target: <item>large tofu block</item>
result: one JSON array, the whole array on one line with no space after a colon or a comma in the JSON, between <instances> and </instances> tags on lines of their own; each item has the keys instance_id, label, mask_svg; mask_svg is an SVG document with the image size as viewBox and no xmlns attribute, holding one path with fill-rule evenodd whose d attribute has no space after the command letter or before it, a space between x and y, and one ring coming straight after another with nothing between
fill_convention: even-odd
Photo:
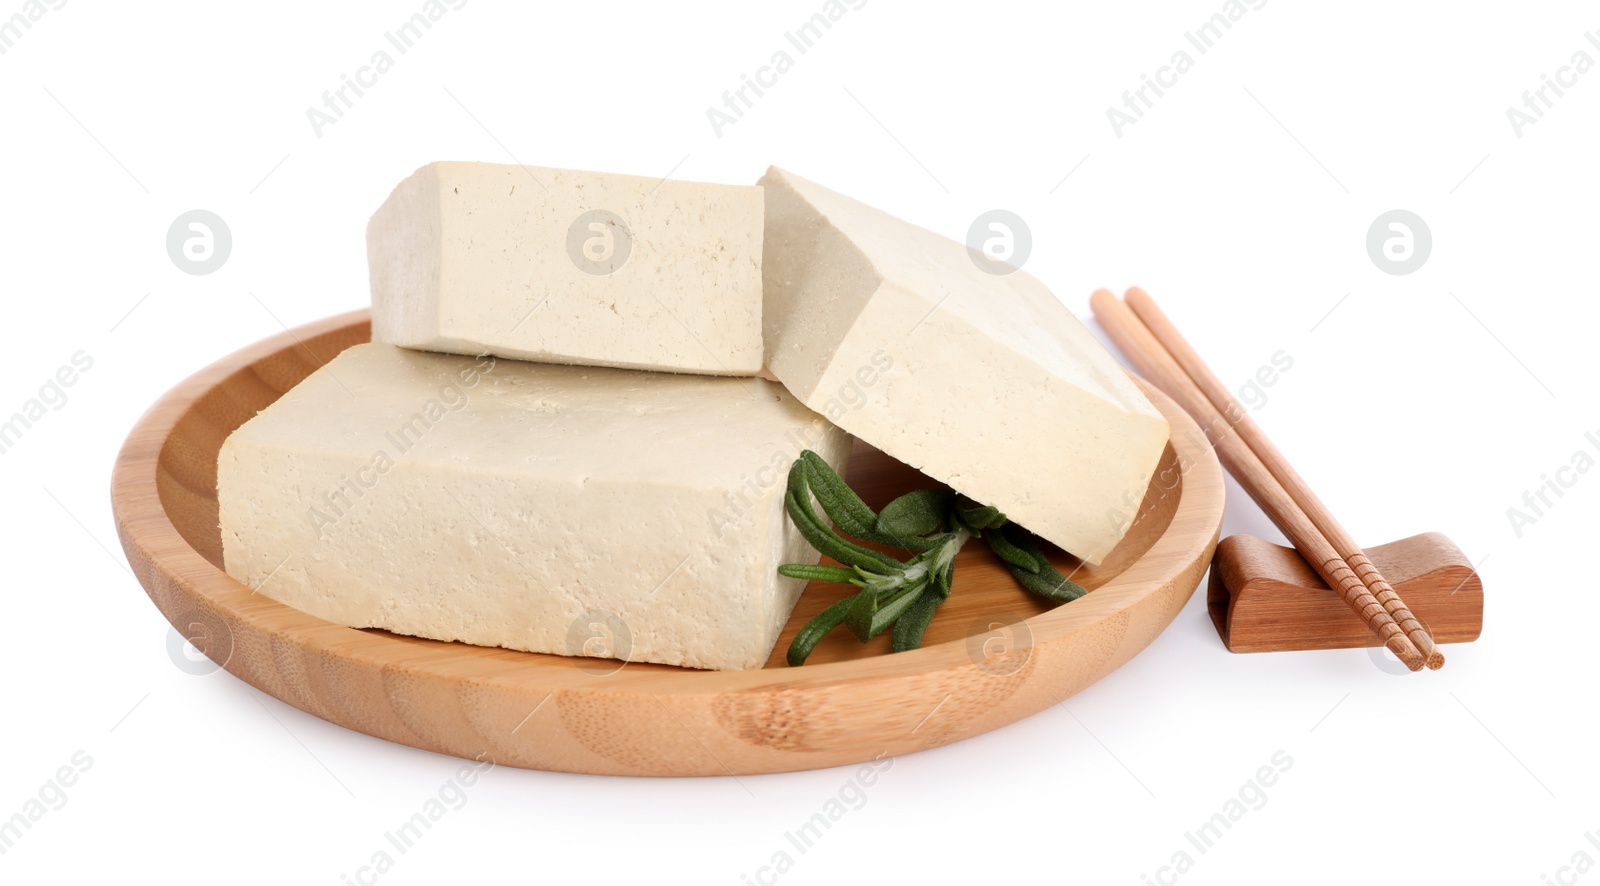
<instances>
[{"instance_id":1,"label":"large tofu block","mask_svg":"<svg viewBox=\"0 0 1600 886\"><path fill-rule=\"evenodd\" d=\"M352 347L240 427L225 442L219 455L218 488L225 568L230 576L276 600L341 625L530 651L603 657L720 669L762 667L805 583L775 574L782 562L817 563L818 556L789 522L782 506L787 468L806 447L843 469L850 438L773 382L533 363L415 352L380 343Z\"/></svg>"},{"instance_id":2,"label":"large tofu block","mask_svg":"<svg viewBox=\"0 0 1600 886\"><path fill-rule=\"evenodd\" d=\"M1169 437L1169 425L1107 351L1038 280L1020 270L1000 276L979 269L964 246L775 167L760 182L766 189L767 225L764 261L764 327L769 370L806 404L872 445L980 502L998 507L1014 521L1092 564L1100 563L1131 525Z\"/></svg>"},{"instance_id":3,"label":"large tofu block","mask_svg":"<svg viewBox=\"0 0 1600 886\"><path fill-rule=\"evenodd\" d=\"M471 355L483 353L536 361L724 375L755 375L762 366L761 316L762 194L760 187L708 184L546 168L439 161L422 168L400 184L370 220L367 232L374 340L419 349Z\"/></svg>"}]
</instances>

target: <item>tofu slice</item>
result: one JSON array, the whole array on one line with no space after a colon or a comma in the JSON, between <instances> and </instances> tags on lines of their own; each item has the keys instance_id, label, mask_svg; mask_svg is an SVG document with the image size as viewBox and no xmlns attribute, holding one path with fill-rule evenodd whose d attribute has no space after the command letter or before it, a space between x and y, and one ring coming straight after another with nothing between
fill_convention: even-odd
<instances>
[{"instance_id":1,"label":"tofu slice","mask_svg":"<svg viewBox=\"0 0 1600 886\"><path fill-rule=\"evenodd\" d=\"M761 315L762 191L759 187L693 183L622 175L479 163L439 162L423 167L399 185L369 221L367 234L373 317L373 340L418 349L472 355L487 353L526 360L721 375L755 375L762 366Z\"/></svg>"},{"instance_id":2,"label":"tofu slice","mask_svg":"<svg viewBox=\"0 0 1600 886\"><path fill-rule=\"evenodd\" d=\"M1110 354L1038 280L1021 271L998 276L979 269L965 246L774 167L759 181L766 191L764 331L768 368L798 399L856 436L982 503L996 506L1016 522L1091 564L1099 564L1128 530L1168 440L1169 425Z\"/></svg>"},{"instance_id":3,"label":"tofu slice","mask_svg":"<svg viewBox=\"0 0 1600 886\"><path fill-rule=\"evenodd\" d=\"M218 488L225 568L230 576L272 598L339 625L537 652L608 657L714 669L762 667L805 584L776 574L780 563L819 561L782 509L787 470L802 449L810 447L842 471L850 438L774 382L543 364L419 352L368 343L347 350L232 433L219 452Z\"/></svg>"}]
</instances>

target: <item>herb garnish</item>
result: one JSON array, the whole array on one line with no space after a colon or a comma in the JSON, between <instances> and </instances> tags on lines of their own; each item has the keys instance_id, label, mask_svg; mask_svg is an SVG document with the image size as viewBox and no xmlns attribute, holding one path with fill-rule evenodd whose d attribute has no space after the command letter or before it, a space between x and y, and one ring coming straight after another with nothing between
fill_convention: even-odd
<instances>
[{"instance_id":1,"label":"herb garnish","mask_svg":"<svg viewBox=\"0 0 1600 886\"><path fill-rule=\"evenodd\" d=\"M956 555L970 538L982 538L1027 590L1057 601L1071 602L1087 591L1058 572L1040 550L1032 535L991 506L985 506L945 488L908 492L875 513L817 453L805 449L789 471L785 503L790 518L814 549L844 565L784 564L778 573L793 578L851 584L861 589L854 595L831 605L802 628L787 651L788 664L801 666L822 637L843 623L862 643L871 639L893 624L892 652L917 649L937 607L951 594ZM845 535L914 553L905 562L855 542ZM823 521L811 506L813 496L843 535Z\"/></svg>"}]
</instances>

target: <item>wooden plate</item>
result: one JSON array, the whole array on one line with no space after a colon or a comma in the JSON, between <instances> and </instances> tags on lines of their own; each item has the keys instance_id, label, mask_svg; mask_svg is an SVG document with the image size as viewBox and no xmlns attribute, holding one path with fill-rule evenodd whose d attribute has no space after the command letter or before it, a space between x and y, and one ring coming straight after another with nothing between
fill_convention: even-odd
<instances>
[{"instance_id":1,"label":"wooden plate","mask_svg":"<svg viewBox=\"0 0 1600 886\"><path fill-rule=\"evenodd\" d=\"M339 352L369 338L368 313L360 311L325 319L247 347L193 375L159 399L131 431L115 466L111 493L119 536L134 571L163 615L210 658L253 686L314 715L367 734L431 751L528 768L602 774L690 776L761 773L831 767L944 745L1024 718L1087 687L1131 658L1160 634L1194 592L1216 546L1225 497L1220 467L1194 423L1166 397L1146 385L1146 392L1173 424L1173 440L1129 534L1103 565L1092 569L1057 551L1057 566L1094 592L1054 609L1020 589L980 542L961 553L953 596L939 609L920 650L888 655L888 634L862 645L841 629L822 642L804 668L786 667L783 654L798 627L844 592L842 587L815 583L807 589L765 669L725 673L540 654L433 641L337 626L255 593L223 573L216 493L216 456L226 435ZM931 484L923 475L859 443L849 465L849 480L875 508L903 491Z\"/></svg>"}]
</instances>

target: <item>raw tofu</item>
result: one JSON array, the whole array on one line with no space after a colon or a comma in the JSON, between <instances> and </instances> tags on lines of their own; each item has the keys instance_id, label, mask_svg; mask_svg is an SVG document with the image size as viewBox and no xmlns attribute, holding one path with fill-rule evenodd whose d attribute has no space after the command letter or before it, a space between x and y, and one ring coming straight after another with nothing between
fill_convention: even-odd
<instances>
[{"instance_id":1,"label":"raw tofu","mask_svg":"<svg viewBox=\"0 0 1600 886\"><path fill-rule=\"evenodd\" d=\"M782 506L787 470L802 449L811 448L842 470L850 438L773 382L533 363L415 352L380 343L353 346L235 431L219 452L218 487L225 568L229 575L269 597L339 625L530 651L604 657L718 669L762 667L805 583L776 575L779 564L820 559L788 521Z\"/></svg>"},{"instance_id":2,"label":"raw tofu","mask_svg":"<svg viewBox=\"0 0 1600 886\"><path fill-rule=\"evenodd\" d=\"M373 340L418 349L472 355L483 353L536 361L724 375L756 375L762 364L761 314L762 191L759 187L692 183L621 175L481 163L439 162L423 167L399 185L369 222L367 234L373 317Z\"/></svg>"},{"instance_id":3,"label":"raw tofu","mask_svg":"<svg viewBox=\"0 0 1600 886\"><path fill-rule=\"evenodd\" d=\"M1169 438L1169 425L1107 351L1036 278L1019 271L1000 276L979 270L963 245L773 167L760 182L766 189L767 225L764 261L764 324L768 367L799 399L849 432L979 502L996 506L1014 521L1093 565L1101 562L1130 526Z\"/></svg>"}]
</instances>

